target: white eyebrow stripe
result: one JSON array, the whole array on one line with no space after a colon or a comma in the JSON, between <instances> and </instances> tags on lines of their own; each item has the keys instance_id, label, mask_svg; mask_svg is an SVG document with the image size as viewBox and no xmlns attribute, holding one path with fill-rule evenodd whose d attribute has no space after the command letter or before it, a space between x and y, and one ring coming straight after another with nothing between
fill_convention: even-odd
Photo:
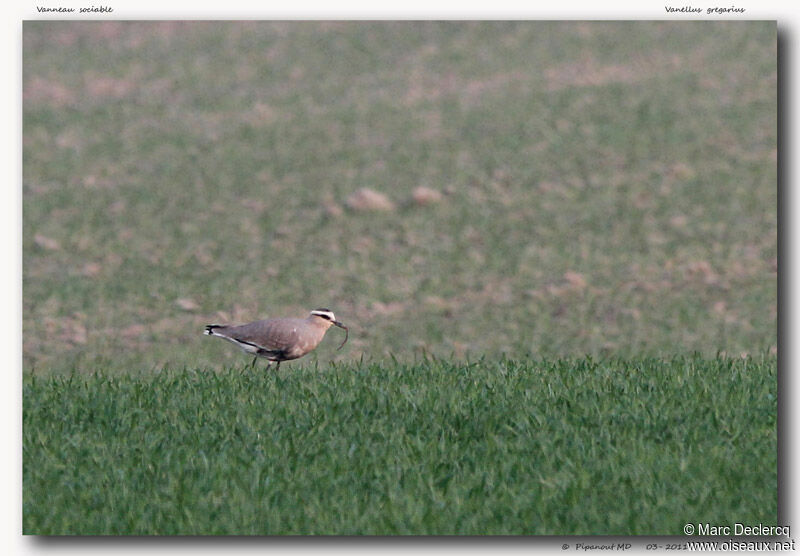
<instances>
[{"instance_id":1,"label":"white eyebrow stripe","mask_svg":"<svg viewBox=\"0 0 800 556\"><path fill-rule=\"evenodd\" d=\"M333 312L329 311L313 310L315 311L311 311L311 314L314 315L334 321L336 320Z\"/></svg>"}]
</instances>

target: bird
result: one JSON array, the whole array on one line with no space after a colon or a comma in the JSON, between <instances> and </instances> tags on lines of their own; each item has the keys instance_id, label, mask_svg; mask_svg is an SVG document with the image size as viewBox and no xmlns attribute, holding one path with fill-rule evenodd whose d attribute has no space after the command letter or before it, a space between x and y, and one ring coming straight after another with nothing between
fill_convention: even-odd
<instances>
[{"instance_id":1,"label":"bird","mask_svg":"<svg viewBox=\"0 0 800 556\"><path fill-rule=\"evenodd\" d=\"M333 312L325 308L319 308L311 311L307 318L271 318L237 326L230 326L215 324L206 325L204 334L225 339L237 345L245 351L255 356L250 367L254 366L259 356L265 358L271 362L276 362L276 372L281 362L300 358L315 349L331 326L336 326L345 330L346 335L344 340L337 350L342 348L348 339L349 329L342 323L337 321Z\"/></svg>"}]
</instances>

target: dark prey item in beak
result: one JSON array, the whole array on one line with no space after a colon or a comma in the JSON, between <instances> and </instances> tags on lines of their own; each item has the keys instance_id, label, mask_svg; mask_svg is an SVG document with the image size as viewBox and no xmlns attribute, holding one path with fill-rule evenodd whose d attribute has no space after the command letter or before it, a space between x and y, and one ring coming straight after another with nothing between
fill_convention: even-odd
<instances>
[{"instance_id":1,"label":"dark prey item in beak","mask_svg":"<svg viewBox=\"0 0 800 556\"><path fill-rule=\"evenodd\" d=\"M345 338L341 345L337 348L337 351L341 349L347 341L348 340L349 332L348 328L342 323L338 321L333 321L334 325L345 330L346 334Z\"/></svg>"}]
</instances>

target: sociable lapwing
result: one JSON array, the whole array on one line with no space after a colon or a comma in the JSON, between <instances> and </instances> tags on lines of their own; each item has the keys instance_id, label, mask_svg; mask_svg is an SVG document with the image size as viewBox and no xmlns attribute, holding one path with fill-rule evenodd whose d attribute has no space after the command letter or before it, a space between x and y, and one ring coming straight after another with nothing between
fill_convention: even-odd
<instances>
[{"instance_id":1,"label":"sociable lapwing","mask_svg":"<svg viewBox=\"0 0 800 556\"><path fill-rule=\"evenodd\" d=\"M255 355L252 365L254 365L258 357L263 357L272 362L277 362L276 371L282 361L297 359L314 350L321 341L330 327L334 325L345 330L346 336L339 349L344 345L348 337L348 328L342 323L336 320L334 313L328 309L314 309L307 318L272 318L238 326L229 326L213 324L206 326L204 334L223 338L237 345L246 352Z\"/></svg>"}]
</instances>

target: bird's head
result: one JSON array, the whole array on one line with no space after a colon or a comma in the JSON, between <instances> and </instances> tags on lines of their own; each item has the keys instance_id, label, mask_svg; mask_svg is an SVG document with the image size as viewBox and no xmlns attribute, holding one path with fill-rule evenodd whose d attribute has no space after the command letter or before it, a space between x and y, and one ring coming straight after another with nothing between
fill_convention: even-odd
<instances>
[{"instance_id":1,"label":"bird's head","mask_svg":"<svg viewBox=\"0 0 800 556\"><path fill-rule=\"evenodd\" d=\"M342 323L336 320L334 313L328 309L323 308L313 310L310 314L311 318L318 318L328 322L328 326L332 325L336 326L345 330L346 334L345 338L341 345L336 349L341 349L346 342L348 338L349 332L348 328Z\"/></svg>"}]
</instances>

